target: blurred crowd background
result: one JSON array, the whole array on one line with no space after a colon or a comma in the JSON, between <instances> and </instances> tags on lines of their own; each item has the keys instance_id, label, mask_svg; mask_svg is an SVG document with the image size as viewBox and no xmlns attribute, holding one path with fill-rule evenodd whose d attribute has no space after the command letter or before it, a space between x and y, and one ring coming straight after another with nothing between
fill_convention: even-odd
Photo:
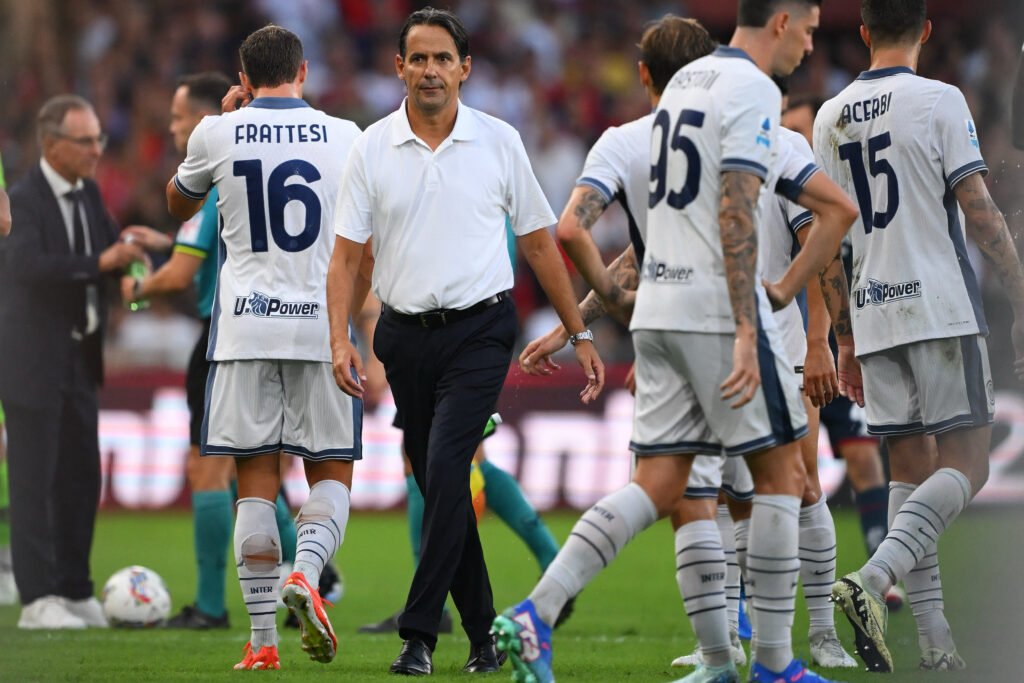
<instances>
[{"instance_id":1,"label":"blurred crowd background","mask_svg":"<svg viewBox=\"0 0 1024 683\"><path fill-rule=\"evenodd\" d=\"M239 43L249 32L272 21L298 33L304 43L311 74L304 94L317 107L365 126L396 109L405 94L394 70L398 31L407 13L428 3L405 0L35 0L28 2L0 2L0 150L10 183L39 159L33 120L44 99L62 92L77 92L92 101L111 140L97 175L108 206L122 224L146 224L172 233L178 227L165 210L164 188L179 161L167 132L169 101L180 75L216 69L237 77ZM590 146L605 128L645 115L650 106L636 76L637 41L645 23L668 12L699 18L719 41L728 41L735 15L734 0L457 0L433 3L457 11L471 31L472 74L462 93L464 102L512 123L521 132L537 175L556 213L564 206ZM958 85L966 94L978 126L983 151L991 169L988 184L1019 242L1024 228L1024 153L1012 149L1009 124L1011 88L1024 34L1024 3L1019 0L930 0L935 33L923 53L919 74ZM110 367L121 369L142 366L183 367L197 333L189 299L156 303L145 313L118 314L108 337ZM858 35L858 1L826 0L815 51L795 75L791 94L830 98L867 67L868 54ZM997 386L1010 376L1006 305L996 283L979 264L993 333L990 343ZM523 339L547 330L553 318L528 268L519 268L515 294L523 324ZM612 209L594 230L609 259L626 245L625 217ZM631 359L631 346L624 330L611 322L599 328L601 354L610 361Z\"/></svg>"}]
</instances>

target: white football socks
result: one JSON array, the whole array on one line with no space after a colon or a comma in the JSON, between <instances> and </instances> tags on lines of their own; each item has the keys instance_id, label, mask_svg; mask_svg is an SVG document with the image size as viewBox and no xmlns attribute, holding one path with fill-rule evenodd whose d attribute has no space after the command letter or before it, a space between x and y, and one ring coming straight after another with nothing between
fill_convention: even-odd
<instances>
[{"instance_id":1,"label":"white football socks","mask_svg":"<svg viewBox=\"0 0 1024 683\"><path fill-rule=\"evenodd\" d=\"M565 603L580 592L602 569L608 565L627 543L641 531L657 522L657 512L654 503L638 484L632 483L603 498L579 519L554 561L549 566L528 598L534 602L539 618L552 626Z\"/></svg>"},{"instance_id":2,"label":"white football socks","mask_svg":"<svg viewBox=\"0 0 1024 683\"><path fill-rule=\"evenodd\" d=\"M890 523L890 530L885 539L861 571L861 575L867 587L880 600L893 585L901 580L928 555L932 553L938 538L967 505L971 497L970 483L962 473L952 468L942 468L935 472L910 494Z\"/></svg>"},{"instance_id":3,"label":"white football socks","mask_svg":"<svg viewBox=\"0 0 1024 683\"><path fill-rule=\"evenodd\" d=\"M795 591L800 564L798 554L800 499L794 496L757 494L754 498L750 529L749 551L747 555L748 595L751 601L757 630L756 643L756 660L772 672L782 672L793 659L791 631L794 617Z\"/></svg>"},{"instance_id":4,"label":"white football socks","mask_svg":"<svg viewBox=\"0 0 1024 683\"><path fill-rule=\"evenodd\" d=\"M281 560L281 545L276 520L276 503L261 498L247 497L238 500L234 536L234 551L240 586L251 624L251 645L254 652L265 646L276 646L278 642L276 626L276 606L278 599L279 568Z\"/></svg>"},{"instance_id":5,"label":"white football socks","mask_svg":"<svg viewBox=\"0 0 1024 683\"><path fill-rule=\"evenodd\" d=\"M726 560L723 550L720 532L715 522L710 520L700 520L683 525L675 533L676 577L687 615L690 619L700 645L704 663L710 666L723 666L731 660L726 596L725 592L726 574Z\"/></svg>"},{"instance_id":6,"label":"white football socks","mask_svg":"<svg viewBox=\"0 0 1024 683\"><path fill-rule=\"evenodd\" d=\"M920 562L903 578L911 608L917 625L920 649L937 648L950 653L955 649L950 627L944 615L944 604L937 548L936 544L930 544ZM890 526L903 504L917 488L910 484L899 482L891 482L889 498L889 520Z\"/></svg>"},{"instance_id":7,"label":"white football socks","mask_svg":"<svg viewBox=\"0 0 1024 683\"><path fill-rule=\"evenodd\" d=\"M349 516L350 502L350 492L344 484L335 480L324 480L315 484L311 489L308 499L301 508L296 519L297 547L293 571L302 573L313 590L318 590L320 575L325 565L334 555L342 544Z\"/></svg>"},{"instance_id":8,"label":"white football socks","mask_svg":"<svg viewBox=\"0 0 1024 683\"><path fill-rule=\"evenodd\" d=\"M800 578L809 615L809 635L813 636L822 632L834 630L834 607L830 600L832 585L835 581L837 550L836 534L833 519L823 493L817 502L800 510L799 527Z\"/></svg>"},{"instance_id":9,"label":"white football socks","mask_svg":"<svg viewBox=\"0 0 1024 683\"><path fill-rule=\"evenodd\" d=\"M739 619L740 573L737 556L734 524L727 505L719 505L717 509L716 520L726 561L726 574L724 587L728 609L727 613L729 633L738 633Z\"/></svg>"}]
</instances>

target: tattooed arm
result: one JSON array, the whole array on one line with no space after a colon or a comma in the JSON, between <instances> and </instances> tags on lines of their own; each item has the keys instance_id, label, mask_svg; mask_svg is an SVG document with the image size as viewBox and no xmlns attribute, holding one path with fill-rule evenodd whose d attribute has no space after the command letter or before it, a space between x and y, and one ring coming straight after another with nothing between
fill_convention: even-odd
<instances>
[{"instance_id":1,"label":"tattooed arm","mask_svg":"<svg viewBox=\"0 0 1024 683\"><path fill-rule=\"evenodd\" d=\"M1015 245L1004 218L989 193L980 173L974 173L958 183L954 190L958 202L965 215L967 233L978 246L989 267L996 275L1004 288L1015 318L1011 331L1016 357L1015 367L1018 377L1024 379L1024 273Z\"/></svg>"},{"instance_id":2,"label":"tattooed arm","mask_svg":"<svg viewBox=\"0 0 1024 683\"><path fill-rule=\"evenodd\" d=\"M564 327L559 325L543 336L530 342L520 356L520 364L531 374L550 374L551 370L559 368L556 364L549 357L568 343L569 336ZM625 310L631 311L632 305L639 282L639 268L633 247L632 244L608 266L607 271L613 283L613 300ZM587 326L607 313L601 300L592 289L578 307L584 323ZM619 320L627 325L629 321L628 317Z\"/></svg>"},{"instance_id":3,"label":"tattooed arm","mask_svg":"<svg viewBox=\"0 0 1024 683\"><path fill-rule=\"evenodd\" d=\"M591 229L606 208L608 203L599 191L588 185L577 185L574 189L557 225L556 234L563 248L589 286L603 298L610 293L613 283L607 272L599 249L593 239Z\"/></svg>"},{"instance_id":4,"label":"tattooed arm","mask_svg":"<svg viewBox=\"0 0 1024 683\"><path fill-rule=\"evenodd\" d=\"M721 386L723 400L736 399L730 406L737 409L751 400L761 382L757 354L757 308L755 294L755 284L758 247L754 220L761 182L757 176L742 172L724 172L721 177L721 188L719 222L724 267L731 306L736 327L732 371Z\"/></svg>"}]
</instances>

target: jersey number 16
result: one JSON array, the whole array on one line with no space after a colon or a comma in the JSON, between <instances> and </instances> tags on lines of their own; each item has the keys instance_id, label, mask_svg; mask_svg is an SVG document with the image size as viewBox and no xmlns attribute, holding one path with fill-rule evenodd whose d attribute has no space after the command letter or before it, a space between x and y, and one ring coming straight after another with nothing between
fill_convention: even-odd
<instances>
[{"instance_id":1,"label":"jersey number 16","mask_svg":"<svg viewBox=\"0 0 1024 683\"><path fill-rule=\"evenodd\" d=\"M322 209L320 200L315 191L306 184L299 183L285 184L292 176L299 176L309 184L321 179L318 169L308 162L300 159L289 160L281 163L271 172L264 191L262 160L235 161L233 167L234 177L245 177L252 252L268 252L267 219L269 215L270 233L275 244L284 251L297 252L307 249L315 243L320 233ZM289 234L285 227L285 206L292 201L303 203L305 210L305 222L302 231L295 235ZM269 198L269 205L266 204L265 196Z\"/></svg>"}]
</instances>

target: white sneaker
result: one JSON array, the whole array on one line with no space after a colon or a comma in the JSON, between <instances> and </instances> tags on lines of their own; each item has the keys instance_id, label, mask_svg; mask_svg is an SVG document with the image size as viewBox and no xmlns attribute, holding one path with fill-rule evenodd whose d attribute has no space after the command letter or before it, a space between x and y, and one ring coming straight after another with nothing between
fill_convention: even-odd
<instances>
[{"instance_id":1,"label":"white sneaker","mask_svg":"<svg viewBox=\"0 0 1024 683\"><path fill-rule=\"evenodd\" d=\"M733 664L737 667L741 667L745 666L747 662L747 658L737 633L730 633L730 651ZM672 661L672 667L686 667L703 665L703 659L699 644L692 654L681 656Z\"/></svg>"},{"instance_id":2,"label":"white sneaker","mask_svg":"<svg viewBox=\"0 0 1024 683\"><path fill-rule=\"evenodd\" d=\"M65 629L84 629L87 625L85 621L67 610L64 599L53 595L42 597L23 607L21 613L18 624L18 628L23 629L42 630Z\"/></svg>"},{"instance_id":3,"label":"white sneaker","mask_svg":"<svg viewBox=\"0 0 1024 683\"><path fill-rule=\"evenodd\" d=\"M94 597L81 600L76 600L64 599L66 610L83 621L88 627L103 628L108 628L109 624L98 599Z\"/></svg>"},{"instance_id":4,"label":"white sneaker","mask_svg":"<svg viewBox=\"0 0 1024 683\"><path fill-rule=\"evenodd\" d=\"M831 629L810 636L810 649L812 660L816 665L827 668L859 668L858 663L844 650L835 630Z\"/></svg>"},{"instance_id":5,"label":"white sneaker","mask_svg":"<svg viewBox=\"0 0 1024 683\"><path fill-rule=\"evenodd\" d=\"M0 605L15 605L18 601L18 594L13 573L10 569L0 569Z\"/></svg>"}]
</instances>

